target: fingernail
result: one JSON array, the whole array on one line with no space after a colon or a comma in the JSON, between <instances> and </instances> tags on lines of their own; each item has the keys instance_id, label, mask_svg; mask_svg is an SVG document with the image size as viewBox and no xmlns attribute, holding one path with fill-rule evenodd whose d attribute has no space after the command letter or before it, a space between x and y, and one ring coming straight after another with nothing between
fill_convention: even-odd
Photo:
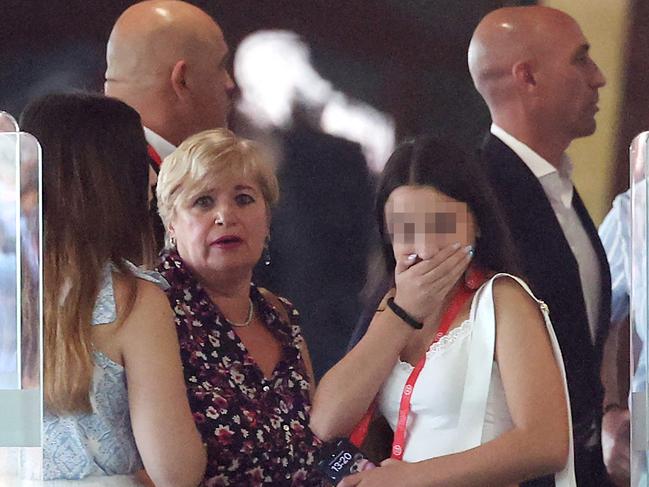
<instances>
[{"instance_id":1,"label":"fingernail","mask_svg":"<svg viewBox=\"0 0 649 487\"><path fill-rule=\"evenodd\" d=\"M418 255L417 253L412 253L407 256L407 260L412 261L416 259L417 259Z\"/></svg>"},{"instance_id":2,"label":"fingernail","mask_svg":"<svg viewBox=\"0 0 649 487\"><path fill-rule=\"evenodd\" d=\"M452 244L452 248L455 250L459 249L461 246L462 245L458 242L456 242Z\"/></svg>"}]
</instances>

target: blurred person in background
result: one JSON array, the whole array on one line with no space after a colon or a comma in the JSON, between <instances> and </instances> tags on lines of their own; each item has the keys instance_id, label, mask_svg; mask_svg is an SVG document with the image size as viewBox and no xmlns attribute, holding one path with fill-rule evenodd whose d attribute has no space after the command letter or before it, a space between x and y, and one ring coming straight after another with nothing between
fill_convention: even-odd
<instances>
[{"instance_id":1,"label":"blurred person in background","mask_svg":"<svg viewBox=\"0 0 649 487\"><path fill-rule=\"evenodd\" d=\"M135 4L125 10L115 23L108 42L106 55L105 94L120 99L137 110L142 119L151 156L158 164L188 137L203 130L226 127L235 85L229 73L229 51L220 27L208 14L192 4L176 0L147 0Z\"/></svg>"},{"instance_id":2,"label":"blurred person in background","mask_svg":"<svg viewBox=\"0 0 649 487\"><path fill-rule=\"evenodd\" d=\"M282 197L273 212L269 246L271 259L268 265L263 261L254 271L254 282L290 298L300 310L313 358L316 377L320 376L343 356L345 343L362 307L359 297L366 280L367 260L373 241L372 203L374 175L369 169L379 161L382 166L392 150L393 129L388 118L357 100L350 99L320 75L312 64L311 51L305 39L289 31L258 31L249 36L238 46L233 68L241 91L235 114L243 116L236 120L239 133L264 142L264 146L273 148ZM359 133L369 134L368 140L358 137Z\"/></svg>"},{"instance_id":3,"label":"blurred person in background","mask_svg":"<svg viewBox=\"0 0 649 487\"><path fill-rule=\"evenodd\" d=\"M126 9L114 24L107 46L106 57L107 66L104 90L106 95L118 98L137 110L141 117L153 169L157 172L162 161L187 137L203 130L226 127L235 85L229 73L229 50L219 26L209 15L194 5L178 0L147 0L135 4ZM157 213L155 198L151 218L158 250L164 246L164 228Z\"/></svg>"},{"instance_id":4,"label":"blurred person in background","mask_svg":"<svg viewBox=\"0 0 649 487\"><path fill-rule=\"evenodd\" d=\"M646 277L646 249L642 252L639 237L645 234L644 221L636 216L636 222L632 220L632 198L630 189L614 197L612 207L599 228L599 234L607 254L611 272L611 333L620 334L611 354L604 357L612 366L613 376L607 385L604 404L602 442L604 462L613 481L619 486L629 485L632 459L631 448L631 418L628 404L624 397L624 390L615 383L619 375L618 368L625 374L629 371L631 353L635 354L634 366L630 392L645 392L647 382L647 300ZM635 485L646 486L647 466L646 452L633 451L634 472L641 473ZM638 216L642 217L642 204L646 204L645 182L641 180L644 174L637 174L635 200L638 207ZM630 327L627 318L633 321L632 348L620 341L629 331L621 329ZM635 293L633 307L631 303L632 273L635 273ZM632 227L639 248L632 252ZM641 159L640 167L644 168L645 161ZM647 148L637 151L644 154Z\"/></svg>"}]
</instances>

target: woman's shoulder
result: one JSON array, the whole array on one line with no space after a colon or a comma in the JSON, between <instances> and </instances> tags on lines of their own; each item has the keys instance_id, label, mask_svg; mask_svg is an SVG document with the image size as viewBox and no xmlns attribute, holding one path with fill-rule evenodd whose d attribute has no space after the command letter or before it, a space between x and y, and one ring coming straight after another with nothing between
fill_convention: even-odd
<instances>
[{"instance_id":1,"label":"woman's shoulder","mask_svg":"<svg viewBox=\"0 0 649 487\"><path fill-rule=\"evenodd\" d=\"M116 291L118 307L131 305L129 311L125 316L119 327L113 330L111 347L122 355L125 365L130 362L132 368L135 361L131 359L137 354L140 358L150 356L154 354L165 354L171 343L175 348L177 354L177 333L173 312L166 295L155 283L142 279L132 279L129 284L126 276L121 275L116 278Z\"/></svg>"},{"instance_id":2,"label":"woman's shoulder","mask_svg":"<svg viewBox=\"0 0 649 487\"><path fill-rule=\"evenodd\" d=\"M494 275L491 279L493 292L493 299L497 315L504 317L509 317L518 321L516 318L528 313L537 314L543 313L547 314L547 305L541 300L535 296L530 288L525 281L518 277L509 274L502 273Z\"/></svg>"},{"instance_id":3,"label":"woman's shoulder","mask_svg":"<svg viewBox=\"0 0 649 487\"><path fill-rule=\"evenodd\" d=\"M529 286L523 279L514 275L506 273L493 273L485 284L492 283L493 294L495 302L511 300L518 301L540 302L534 295Z\"/></svg>"},{"instance_id":4,"label":"woman's shoulder","mask_svg":"<svg viewBox=\"0 0 649 487\"><path fill-rule=\"evenodd\" d=\"M138 313L152 311L160 307L164 307L169 308L169 302L160 284L153 281L137 278L134 283L135 287L135 299L133 305L132 311ZM116 288L120 290L123 294L123 298L128 298L127 294L130 290L130 286L124 281L122 275L116 279Z\"/></svg>"},{"instance_id":5,"label":"woman's shoulder","mask_svg":"<svg viewBox=\"0 0 649 487\"><path fill-rule=\"evenodd\" d=\"M124 259L119 265L112 262L106 263L100 276L100 280L92 318L92 325L102 325L115 323L118 319L119 310L131 307L137 300L139 293L144 293L156 297L155 289L161 292L168 287L166 280L157 272L137 267Z\"/></svg>"},{"instance_id":6,"label":"woman's shoulder","mask_svg":"<svg viewBox=\"0 0 649 487\"><path fill-rule=\"evenodd\" d=\"M171 316L171 310L168 299L164 292L160 282L153 278L144 279L137 274L132 274L137 278L133 279L120 273L114 273L114 285L116 301L118 309L124 306L131 300L131 308L124 322L124 328L128 329L130 323L137 322L139 326L145 326L167 316Z\"/></svg>"},{"instance_id":7,"label":"woman's shoulder","mask_svg":"<svg viewBox=\"0 0 649 487\"><path fill-rule=\"evenodd\" d=\"M173 315L167 298L157 282L147 279L138 278L136 274L129 272L122 272L114 268L109 271L110 281L110 292L105 294L95 307L93 319L93 324L102 324L110 326L93 326L92 339L95 351L105 355L108 359L122 367L125 363L124 352L129 344L135 343L144 347L149 345L148 341L157 339L163 329L173 330Z\"/></svg>"}]
</instances>

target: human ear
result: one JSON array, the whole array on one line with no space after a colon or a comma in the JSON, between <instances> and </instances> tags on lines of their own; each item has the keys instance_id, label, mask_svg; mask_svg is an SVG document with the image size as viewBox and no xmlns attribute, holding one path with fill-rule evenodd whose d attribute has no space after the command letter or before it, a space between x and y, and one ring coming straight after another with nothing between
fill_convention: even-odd
<instances>
[{"instance_id":1,"label":"human ear","mask_svg":"<svg viewBox=\"0 0 649 487\"><path fill-rule=\"evenodd\" d=\"M536 86L536 80L531 66L529 62L519 62L514 64L512 68L512 74L517 83L519 83L527 87L532 87Z\"/></svg>"},{"instance_id":2,"label":"human ear","mask_svg":"<svg viewBox=\"0 0 649 487\"><path fill-rule=\"evenodd\" d=\"M170 79L171 86L173 90L178 98L184 98L188 89L187 82L187 64L183 59L177 61L173 67L171 72Z\"/></svg>"}]
</instances>

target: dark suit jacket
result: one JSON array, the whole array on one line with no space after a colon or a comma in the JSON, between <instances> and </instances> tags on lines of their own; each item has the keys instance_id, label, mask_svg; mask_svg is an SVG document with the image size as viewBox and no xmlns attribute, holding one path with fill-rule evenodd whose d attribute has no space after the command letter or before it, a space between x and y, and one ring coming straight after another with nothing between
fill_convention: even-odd
<instances>
[{"instance_id":1,"label":"dark suit jacket","mask_svg":"<svg viewBox=\"0 0 649 487\"><path fill-rule=\"evenodd\" d=\"M364 284L371 226L373 218L371 176L359 145L297 124L290 130L277 133L283 150L283 159L279 165L280 201L273 211L270 245L271 262L270 266L258 265L255 274L255 282L293 301L301 315L301 325L312 355L316 377L320 376L340 359L344 353L347 340L358 317L361 306L358 296Z\"/></svg>"},{"instance_id":2,"label":"dark suit jacket","mask_svg":"<svg viewBox=\"0 0 649 487\"><path fill-rule=\"evenodd\" d=\"M482 149L482 160L491 183L500 201L522 263L524 276L538 298L546 302L549 307L551 319L563 354L571 403L576 457L592 433L592 424L600 425L603 394L603 388L599 376L604 342L606 337L610 316L611 282L606 256L595 227L576 189L573 198L573 205L589 237L598 259L601 279L600 305L596 339L594 347L591 339L577 262L564 235L560 225L540 183L523 161L506 145L499 138L489 135ZM578 473L580 460L576 458Z\"/></svg>"}]
</instances>

